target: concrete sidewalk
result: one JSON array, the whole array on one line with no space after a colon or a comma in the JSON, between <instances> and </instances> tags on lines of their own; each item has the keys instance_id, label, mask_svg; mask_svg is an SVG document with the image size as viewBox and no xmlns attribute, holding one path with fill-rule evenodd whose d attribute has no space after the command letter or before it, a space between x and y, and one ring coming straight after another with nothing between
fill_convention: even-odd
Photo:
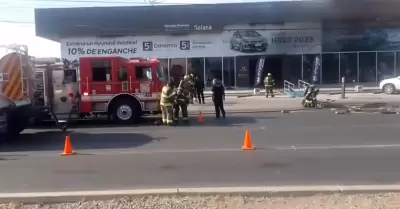
<instances>
[{"instance_id":1,"label":"concrete sidewalk","mask_svg":"<svg viewBox=\"0 0 400 209\"><path fill-rule=\"evenodd\" d=\"M227 96L224 105L225 109L227 113L240 113L263 112L270 112L291 111L295 111L304 109L299 102L302 100L288 98L284 96L277 96L274 98L267 99L264 97L253 97L239 98L232 96ZM197 103L189 105L189 112L195 114L201 112L204 114L215 114L214 106L210 98L206 98L206 104L197 104Z\"/></svg>"},{"instance_id":2,"label":"concrete sidewalk","mask_svg":"<svg viewBox=\"0 0 400 209\"><path fill-rule=\"evenodd\" d=\"M236 90L226 90L226 95L233 96L253 95L253 89L240 89ZM363 92L356 92L354 88L346 88L346 93L351 93L349 94L358 93L368 93L381 92L381 88L380 90L379 87L364 87L362 91ZM341 88L339 87L337 88L320 88L320 92L324 94L340 94L341 92ZM277 94L281 94L282 96L283 90L283 89L276 89L275 92ZM207 96L209 96L212 94L210 90L207 90L203 93ZM261 89L261 95L265 95L265 90Z\"/></svg>"},{"instance_id":3,"label":"concrete sidewalk","mask_svg":"<svg viewBox=\"0 0 400 209\"><path fill-rule=\"evenodd\" d=\"M230 113L239 113L262 112L294 111L303 110L304 108L301 104L302 98L291 98L281 95L277 95L273 98L266 98L262 95L257 96L245 97L238 98L237 96L227 96L224 105L226 111ZM400 105L400 95L375 94L373 93L355 93L353 94L347 94L345 99L341 99L339 95L320 94L317 99L322 102L327 102L331 105L325 107L337 107L353 105L378 105L379 107L394 106ZM210 98L206 98L206 104L198 104L196 103L189 106L189 113L196 114L200 111L205 114L210 114L215 112L213 104Z\"/></svg>"}]
</instances>

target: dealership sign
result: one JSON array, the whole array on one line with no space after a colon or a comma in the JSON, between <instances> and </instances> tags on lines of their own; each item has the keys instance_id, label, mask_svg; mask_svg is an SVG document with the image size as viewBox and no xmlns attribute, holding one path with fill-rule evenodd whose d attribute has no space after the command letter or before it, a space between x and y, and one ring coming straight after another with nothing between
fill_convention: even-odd
<instances>
[{"instance_id":1,"label":"dealership sign","mask_svg":"<svg viewBox=\"0 0 400 209\"><path fill-rule=\"evenodd\" d=\"M88 56L119 56L127 58L134 57L176 58L189 57L222 57L247 55L292 54L312 54L321 52L321 30L316 29L314 30L307 29L277 30L246 28L226 30L219 33L195 33L182 36L161 35L153 36L133 36L109 38L90 37L76 38L66 38L61 40L61 52L62 58L71 59ZM212 30L212 25L196 25L197 30ZM182 24L180 25L168 25L167 27L173 28L192 27L189 25Z\"/></svg>"}]
</instances>

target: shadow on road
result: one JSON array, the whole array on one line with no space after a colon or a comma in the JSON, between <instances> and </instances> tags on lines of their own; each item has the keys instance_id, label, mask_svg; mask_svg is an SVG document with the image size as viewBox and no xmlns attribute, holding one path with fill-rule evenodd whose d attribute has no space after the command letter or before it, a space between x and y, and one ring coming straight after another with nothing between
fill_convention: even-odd
<instances>
[{"instance_id":1,"label":"shadow on road","mask_svg":"<svg viewBox=\"0 0 400 209\"><path fill-rule=\"evenodd\" d=\"M139 124L130 124L126 125L116 124L111 121L106 119L106 118L93 119L81 120L72 120L68 122L68 127L69 129L74 128L98 128L105 127L103 128L118 127L126 127L147 126L152 126L154 125L154 121L160 118L162 116L152 116L148 117L143 117ZM36 124L28 128L33 129L48 129L57 128L56 123L51 121L47 121L39 124Z\"/></svg>"},{"instance_id":2,"label":"shadow on road","mask_svg":"<svg viewBox=\"0 0 400 209\"><path fill-rule=\"evenodd\" d=\"M121 134L117 133L109 134L87 134L70 132L72 133L64 133L60 131L51 131L47 132L41 132L29 134L22 134L17 138L11 141L2 143L0 147L0 152L36 151L63 151L65 139L66 134L70 136L73 149L79 150L96 149L116 149L140 147L153 141L159 141L163 138L153 138L143 134L137 134L133 133L127 134Z\"/></svg>"}]
</instances>

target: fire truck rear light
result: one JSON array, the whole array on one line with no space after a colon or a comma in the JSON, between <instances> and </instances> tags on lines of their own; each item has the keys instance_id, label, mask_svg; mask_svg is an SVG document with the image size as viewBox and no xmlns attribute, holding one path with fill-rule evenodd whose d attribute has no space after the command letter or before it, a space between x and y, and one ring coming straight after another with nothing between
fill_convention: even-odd
<instances>
[{"instance_id":1,"label":"fire truck rear light","mask_svg":"<svg viewBox=\"0 0 400 209\"><path fill-rule=\"evenodd\" d=\"M88 96L90 94L88 92L84 92L83 94L84 96Z\"/></svg>"}]
</instances>

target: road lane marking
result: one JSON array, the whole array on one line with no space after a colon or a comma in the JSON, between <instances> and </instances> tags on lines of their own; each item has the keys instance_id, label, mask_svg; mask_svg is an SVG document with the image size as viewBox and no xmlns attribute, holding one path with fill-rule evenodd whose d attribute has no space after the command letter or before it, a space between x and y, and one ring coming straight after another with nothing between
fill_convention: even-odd
<instances>
[{"instance_id":1,"label":"road lane marking","mask_svg":"<svg viewBox=\"0 0 400 209\"><path fill-rule=\"evenodd\" d=\"M143 155L150 154L171 154L200 153L223 152L244 152L239 148L222 148L218 149L193 149L171 150L107 150L74 150L77 152L77 156L84 156L107 155L135 155L139 154ZM313 150L322 150L345 149L384 149L393 148L398 149L400 148L400 144L376 144L374 145L338 145L316 146L296 146L298 145L286 146L256 147L255 152L284 151L290 151ZM20 154L28 154L24 157L32 156L45 157L59 157L59 153L54 151L43 151L39 153L29 152L17 152ZM10 154L16 154L13 152L1 152L0 157L4 156L6 157Z\"/></svg>"},{"instance_id":2,"label":"road lane marking","mask_svg":"<svg viewBox=\"0 0 400 209\"><path fill-rule=\"evenodd\" d=\"M381 144L379 145L341 145L321 146L300 146L282 147L278 147L272 148L270 149L277 150L317 150L336 149L363 149L382 148L400 148L400 144Z\"/></svg>"}]
</instances>

